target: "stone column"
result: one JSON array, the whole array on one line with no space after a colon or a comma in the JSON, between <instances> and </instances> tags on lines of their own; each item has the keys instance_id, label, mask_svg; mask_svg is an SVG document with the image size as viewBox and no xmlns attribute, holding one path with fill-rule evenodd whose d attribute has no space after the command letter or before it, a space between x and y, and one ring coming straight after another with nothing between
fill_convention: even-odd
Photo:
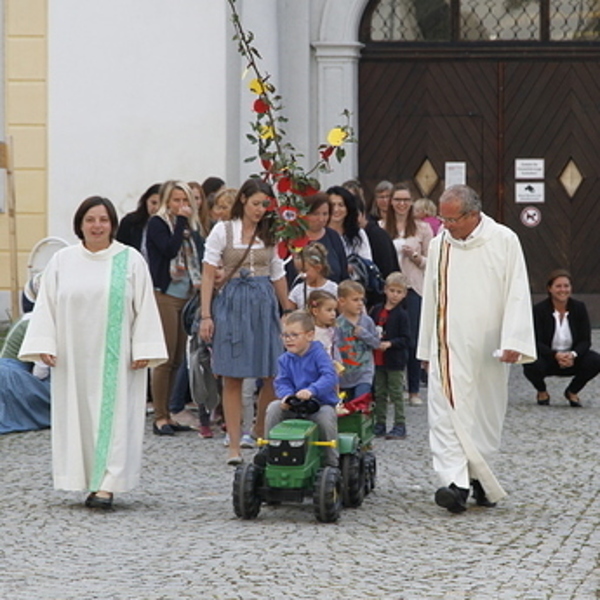
<instances>
[{"instance_id":1,"label":"stone column","mask_svg":"<svg viewBox=\"0 0 600 600\"><path fill-rule=\"evenodd\" d=\"M362 44L355 42L337 42L321 41L312 43L314 49L317 67L317 92L318 102L317 113L318 139L324 141L329 130L337 125L345 122L341 113L346 109L352 113L351 123L356 133L358 129L358 63ZM344 181L358 176L358 144L349 144L345 146L346 154L344 161L340 164L332 157L331 165L335 168L332 173L320 175L323 188L335 184L340 184Z\"/></svg>"}]
</instances>

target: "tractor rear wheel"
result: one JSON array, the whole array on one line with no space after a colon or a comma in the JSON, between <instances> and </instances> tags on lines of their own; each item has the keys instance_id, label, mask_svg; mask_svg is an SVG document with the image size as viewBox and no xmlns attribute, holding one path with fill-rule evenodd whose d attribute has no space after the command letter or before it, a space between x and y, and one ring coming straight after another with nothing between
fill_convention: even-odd
<instances>
[{"instance_id":1,"label":"tractor rear wheel","mask_svg":"<svg viewBox=\"0 0 600 600\"><path fill-rule=\"evenodd\" d=\"M262 469L251 463L247 463L238 466L235 472L233 486L233 505L236 516L245 519L253 519L257 517L259 513L261 505L261 499L258 493Z\"/></svg>"},{"instance_id":2,"label":"tractor rear wheel","mask_svg":"<svg viewBox=\"0 0 600 600\"><path fill-rule=\"evenodd\" d=\"M365 473L363 456L355 454L345 454L340 457L340 462L342 481L342 502L345 507L358 507L363 503L365 492Z\"/></svg>"},{"instance_id":3,"label":"tractor rear wheel","mask_svg":"<svg viewBox=\"0 0 600 600\"><path fill-rule=\"evenodd\" d=\"M334 522L338 520L341 510L341 478L339 469L330 466L326 466L317 473L314 487L313 498L314 509L316 518L321 522Z\"/></svg>"},{"instance_id":4,"label":"tractor rear wheel","mask_svg":"<svg viewBox=\"0 0 600 600\"><path fill-rule=\"evenodd\" d=\"M365 475L364 484L365 494L369 494L375 487L376 483L376 458L374 454L370 452L366 452L364 457L365 467Z\"/></svg>"}]
</instances>

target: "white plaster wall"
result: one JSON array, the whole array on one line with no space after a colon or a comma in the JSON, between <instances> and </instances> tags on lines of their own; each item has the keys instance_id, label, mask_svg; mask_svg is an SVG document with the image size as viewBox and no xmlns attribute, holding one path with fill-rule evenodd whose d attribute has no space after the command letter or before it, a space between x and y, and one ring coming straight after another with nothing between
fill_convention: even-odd
<instances>
[{"instance_id":1,"label":"white plaster wall","mask_svg":"<svg viewBox=\"0 0 600 600\"><path fill-rule=\"evenodd\" d=\"M49 121L48 142L49 170L49 234L72 239L71 221L74 210L82 199L93 194L105 195L114 201L121 214L133 209L139 196L152 183L170 178L202 180L209 175L226 176L226 138L227 55L231 36L227 26L228 12L225 0L49 0Z\"/></svg>"},{"instance_id":2,"label":"white plaster wall","mask_svg":"<svg viewBox=\"0 0 600 600\"><path fill-rule=\"evenodd\" d=\"M271 78L283 100L282 114L290 120L285 124L286 138L304 157L299 159L305 167L313 167L318 157L318 145L325 142L328 131L345 120L340 115L345 108L353 113L352 122L356 130L357 120L357 71L360 46L356 41L358 22L367 0L236 0L245 28L255 34L255 44L262 56L261 67ZM238 120L239 133L230 130L230 156L237 152L238 164L230 163L231 175L241 180L259 168L258 162L244 163L243 159L256 153L256 148L246 140L245 135L250 132L248 122L255 118L250 108L255 97L247 88L251 73L242 83L240 76L244 69L244 62L238 58L237 65L229 75L231 95L239 100L239 106L231 109L231 121ZM332 161L334 173L318 175L323 188L357 175L357 145L347 145L347 158L342 164ZM230 65L235 65L236 59L232 58Z\"/></svg>"},{"instance_id":3,"label":"white plaster wall","mask_svg":"<svg viewBox=\"0 0 600 600\"><path fill-rule=\"evenodd\" d=\"M71 217L78 203L88 195L99 194L112 198L121 214L133 209L138 197L152 183L170 178L203 180L208 175L219 175L234 187L259 166L242 162L256 150L244 139L253 116L250 108L254 98L241 78L244 65L236 51L227 2L222 0L49 0L49 121L48 144L49 168L49 234L71 239ZM246 28L256 33L256 44L264 58L260 66L270 74L284 100L288 137L311 167L317 156L317 146L323 142L329 128L339 123L341 109L348 108L357 120L357 62L360 45L356 44L357 23L368 0L237 0ZM347 160L322 181L325 186L357 175L357 145L349 145Z\"/></svg>"}]
</instances>

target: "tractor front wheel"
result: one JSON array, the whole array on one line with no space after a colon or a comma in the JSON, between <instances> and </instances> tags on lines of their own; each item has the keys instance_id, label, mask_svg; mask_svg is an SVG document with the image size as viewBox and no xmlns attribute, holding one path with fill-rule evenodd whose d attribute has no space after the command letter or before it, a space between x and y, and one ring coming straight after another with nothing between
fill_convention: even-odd
<instances>
[{"instance_id":1,"label":"tractor front wheel","mask_svg":"<svg viewBox=\"0 0 600 600\"><path fill-rule=\"evenodd\" d=\"M259 513L261 505L261 499L258 492L261 476L261 468L251 463L238 465L235 472L233 486L233 505L236 516L245 519L253 519L257 517Z\"/></svg>"},{"instance_id":2,"label":"tractor front wheel","mask_svg":"<svg viewBox=\"0 0 600 600\"><path fill-rule=\"evenodd\" d=\"M339 469L330 466L326 466L317 473L315 483L313 495L313 500L315 515L320 522L334 522L338 520L341 510L341 478Z\"/></svg>"}]
</instances>

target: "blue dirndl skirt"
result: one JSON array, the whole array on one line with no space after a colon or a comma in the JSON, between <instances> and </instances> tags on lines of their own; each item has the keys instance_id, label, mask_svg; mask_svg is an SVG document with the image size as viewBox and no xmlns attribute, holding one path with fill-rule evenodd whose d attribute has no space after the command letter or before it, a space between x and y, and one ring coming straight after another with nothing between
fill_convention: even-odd
<instances>
[{"instance_id":1,"label":"blue dirndl skirt","mask_svg":"<svg viewBox=\"0 0 600 600\"><path fill-rule=\"evenodd\" d=\"M280 319L277 299L269 277L253 277L242 269L240 277L232 278L215 298L213 302L213 316L215 328L213 343L213 372L217 375L239 378L259 378L275 376L277 371L277 361L283 350L280 334Z\"/></svg>"}]
</instances>

